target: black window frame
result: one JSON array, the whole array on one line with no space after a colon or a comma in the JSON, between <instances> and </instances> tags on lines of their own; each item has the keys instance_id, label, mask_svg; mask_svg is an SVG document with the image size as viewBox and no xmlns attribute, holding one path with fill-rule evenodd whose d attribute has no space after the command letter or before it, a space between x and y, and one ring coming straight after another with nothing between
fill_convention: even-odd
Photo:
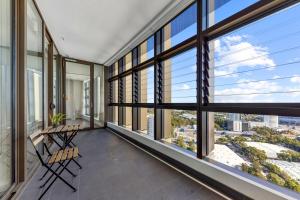
<instances>
[{"instance_id":1,"label":"black window frame","mask_svg":"<svg viewBox=\"0 0 300 200\"><path fill-rule=\"evenodd\" d=\"M205 158L208 154L210 150L210 140L208 127L209 121L209 112L218 112L256 114L288 116L300 116L300 103L209 103L209 74L208 55L209 51L208 46L209 41L226 34L237 29L271 14L281 10L299 2L295 0L287 1L259 1L245 8L223 20L207 28L202 26L207 26L207 21L202 20L204 15L206 20L208 15L204 12L207 8L207 0L198 0L193 2L153 34L154 38L154 57L147 60L141 63L139 58L139 45L150 38L152 35L132 49L132 68L123 72L119 66L119 74L108 79L108 82L119 79L119 92L122 92L123 86L120 80L128 74L132 74L132 103L124 103L120 97L118 103L110 103L109 106L129 107L133 107L132 117L132 121L137 124L138 116L138 108L154 108L154 140L160 140L162 137L161 129L162 123L160 119L160 111L165 109L193 110L197 111L197 157L201 159ZM161 74L161 62L193 48L197 48L197 103L162 103ZM163 28L175 18L195 3L197 3L197 34L168 49L163 52ZM137 103L138 93L137 87L139 83L137 80L137 73L141 70L147 68L154 65L154 103ZM132 130L137 130L138 125L132 124ZM118 62L122 64L122 57Z\"/></svg>"}]
</instances>

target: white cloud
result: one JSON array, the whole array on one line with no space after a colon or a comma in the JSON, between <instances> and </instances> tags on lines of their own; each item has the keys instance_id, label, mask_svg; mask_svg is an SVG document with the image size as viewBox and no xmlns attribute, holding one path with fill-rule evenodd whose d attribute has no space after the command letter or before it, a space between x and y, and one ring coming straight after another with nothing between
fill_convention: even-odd
<instances>
[{"instance_id":1,"label":"white cloud","mask_svg":"<svg viewBox=\"0 0 300 200\"><path fill-rule=\"evenodd\" d=\"M298 86L294 87L289 87L285 89L291 93L288 94L289 98L289 99L293 99L290 97L296 98L300 96L300 87Z\"/></svg>"},{"instance_id":2,"label":"white cloud","mask_svg":"<svg viewBox=\"0 0 300 200\"><path fill-rule=\"evenodd\" d=\"M197 67L198 66L194 65L192 67L193 72L196 72L197 71Z\"/></svg>"},{"instance_id":3,"label":"white cloud","mask_svg":"<svg viewBox=\"0 0 300 200\"><path fill-rule=\"evenodd\" d=\"M241 79L240 81L239 79L237 86L235 87L223 89L217 89L215 92L215 101L218 102L271 102L275 101L273 98L272 94L259 94L262 93L270 93L280 91L282 90L282 87L280 86L275 82L263 81L255 82L251 82L251 80ZM220 95L222 96L217 96Z\"/></svg>"},{"instance_id":4,"label":"white cloud","mask_svg":"<svg viewBox=\"0 0 300 200\"><path fill-rule=\"evenodd\" d=\"M180 85L175 87L174 89L177 90L188 90L192 88L187 84L182 84Z\"/></svg>"},{"instance_id":5,"label":"white cloud","mask_svg":"<svg viewBox=\"0 0 300 200\"><path fill-rule=\"evenodd\" d=\"M295 77L290 78L290 81L293 83L300 83L300 76L298 75L293 76Z\"/></svg>"},{"instance_id":6,"label":"white cloud","mask_svg":"<svg viewBox=\"0 0 300 200\"><path fill-rule=\"evenodd\" d=\"M182 84L184 85L181 85L180 89L185 90L191 89L189 88L191 87L187 84Z\"/></svg>"},{"instance_id":7,"label":"white cloud","mask_svg":"<svg viewBox=\"0 0 300 200\"><path fill-rule=\"evenodd\" d=\"M275 62L269 57L269 53L268 48L251 44L250 42L246 41L247 36L232 35L234 36L228 36L214 42L215 58L210 62L215 62L213 66L216 66L215 72L215 76L219 76L236 72L240 67L271 67L275 66ZM231 77L232 75L228 76Z\"/></svg>"}]
</instances>

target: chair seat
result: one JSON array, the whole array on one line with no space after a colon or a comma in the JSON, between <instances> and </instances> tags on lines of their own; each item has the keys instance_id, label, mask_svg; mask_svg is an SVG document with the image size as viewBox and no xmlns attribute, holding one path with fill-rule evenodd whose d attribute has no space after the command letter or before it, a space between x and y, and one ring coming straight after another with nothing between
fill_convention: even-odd
<instances>
[{"instance_id":1,"label":"chair seat","mask_svg":"<svg viewBox=\"0 0 300 200\"><path fill-rule=\"evenodd\" d=\"M75 148L67 148L63 150L55 151L52 155L48 161L48 165L49 164L60 162L66 160L68 160L78 157L79 153L79 151L78 147L73 147Z\"/></svg>"}]
</instances>

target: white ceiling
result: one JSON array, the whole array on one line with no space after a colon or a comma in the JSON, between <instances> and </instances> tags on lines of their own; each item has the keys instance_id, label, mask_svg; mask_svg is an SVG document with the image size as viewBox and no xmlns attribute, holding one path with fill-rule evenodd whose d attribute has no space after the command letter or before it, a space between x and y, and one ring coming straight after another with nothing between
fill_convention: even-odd
<instances>
[{"instance_id":1,"label":"white ceiling","mask_svg":"<svg viewBox=\"0 0 300 200\"><path fill-rule=\"evenodd\" d=\"M151 23L153 19L159 15L171 5L178 4L180 0L104 0L89 0L85 1L79 0L36 0L39 8L44 18L48 28L59 50L62 55L84 60L92 61L98 63L105 63L120 50L126 46L129 41L133 39L136 35L144 29L147 24Z\"/></svg>"}]
</instances>

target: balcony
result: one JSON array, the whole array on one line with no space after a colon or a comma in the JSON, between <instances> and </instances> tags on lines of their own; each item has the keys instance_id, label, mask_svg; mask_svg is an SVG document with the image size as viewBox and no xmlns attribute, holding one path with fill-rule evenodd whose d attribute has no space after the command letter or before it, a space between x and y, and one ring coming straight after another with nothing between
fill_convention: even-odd
<instances>
[{"instance_id":1,"label":"balcony","mask_svg":"<svg viewBox=\"0 0 300 200\"><path fill-rule=\"evenodd\" d=\"M77 0L0 0L0 199L35 199L46 190L44 199L253 199L261 200L300 199L300 47L299 26L300 0L257 1L253 0L238 1L232 0L95 0L84 2ZM65 169L64 164L69 163L71 171L65 170L61 177L54 171L48 170L60 179L49 189L39 188L44 170L40 167L49 167L53 162ZM75 144L69 144L68 135L74 135L80 126L81 132L75 137ZM76 159L84 167L80 171L76 165ZM59 138L64 146L54 142L53 138ZM50 155L46 165L41 158Z\"/></svg>"},{"instance_id":2,"label":"balcony","mask_svg":"<svg viewBox=\"0 0 300 200\"><path fill-rule=\"evenodd\" d=\"M80 151L83 156L79 161L84 169L79 170L76 165L70 165L70 169L78 175L76 178L70 178L69 174L62 174L78 189L75 193L61 181L57 181L52 189L51 188L43 199L55 200L96 199L162 199L207 199L216 200L225 198L209 187L193 180L183 174L169 165L136 146L135 146L117 135L104 129L80 132L75 142L79 144ZM41 183L39 179L44 171L39 168L18 198L24 200L30 200L40 195L42 191L39 187Z\"/></svg>"}]
</instances>

